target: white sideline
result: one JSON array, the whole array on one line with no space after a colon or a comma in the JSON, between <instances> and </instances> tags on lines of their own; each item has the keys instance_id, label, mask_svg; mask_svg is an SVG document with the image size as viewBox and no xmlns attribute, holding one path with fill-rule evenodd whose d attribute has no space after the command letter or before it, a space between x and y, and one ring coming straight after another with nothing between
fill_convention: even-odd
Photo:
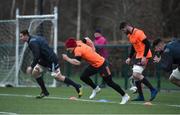
<instances>
[{"instance_id":1,"label":"white sideline","mask_svg":"<svg viewBox=\"0 0 180 115\"><path fill-rule=\"evenodd\" d=\"M17 115L19 114L8 112L0 112L0 114L7 115Z\"/></svg>"},{"instance_id":2,"label":"white sideline","mask_svg":"<svg viewBox=\"0 0 180 115\"><path fill-rule=\"evenodd\" d=\"M121 102L110 101L106 102L103 102L99 100L94 100L82 99L78 99L78 98L75 100L72 101L79 101L88 102L103 103L118 104ZM0 94L0 96L4 96L15 97L24 97L31 98L35 98L35 96L31 95L26 95L12 94ZM67 100L71 100L68 98L60 97L56 97L48 96L50 97L45 97L45 99L52 99ZM162 105L172 107L176 107L180 108L180 105L176 105L166 104L152 104L155 105ZM143 105L143 103L138 103L132 102L127 104L134 104Z\"/></svg>"}]
</instances>

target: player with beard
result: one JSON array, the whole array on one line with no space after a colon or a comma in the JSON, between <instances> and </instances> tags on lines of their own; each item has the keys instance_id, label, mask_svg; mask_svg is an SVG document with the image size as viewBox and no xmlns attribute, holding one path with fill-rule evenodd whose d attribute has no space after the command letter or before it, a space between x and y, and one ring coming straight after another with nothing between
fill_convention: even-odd
<instances>
[{"instance_id":1,"label":"player with beard","mask_svg":"<svg viewBox=\"0 0 180 115\"><path fill-rule=\"evenodd\" d=\"M150 90L151 94L149 101L152 101L156 96L158 92L151 84L142 74L144 70L147 65L148 61L152 56L152 54L150 48L150 44L144 32L141 30L132 26L132 25L126 22L122 22L120 25L120 30L124 32L127 36L132 46L131 47L131 51L128 58L126 59L126 63L129 64L131 60L134 56L135 60L132 70L133 70L133 74L132 75L135 80L136 80L135 85L136 83L137 90L139 94L139 96L135 99L132 101L143 101L145 100L144 97L141 85L141 83L145 84Z\"/></svg>"}]
</instances>

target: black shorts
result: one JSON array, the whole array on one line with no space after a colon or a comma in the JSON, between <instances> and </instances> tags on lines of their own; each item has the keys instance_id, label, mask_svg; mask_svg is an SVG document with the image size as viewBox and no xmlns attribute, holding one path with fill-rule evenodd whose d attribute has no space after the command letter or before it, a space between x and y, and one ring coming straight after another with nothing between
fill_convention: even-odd
<instances>
[{"instance_id":1,"label":"black shorts","mask_svg":"<svg viewBox=\"0 0 180 115\"><path fill-rule=\"evenodd\" d=\"M145 65L141 63L141 58L137 59L134 59L133 62L134 65L145 66L146 66L149 60L150 59L146 58L146 62Z\"/></svg>"},{"instance_id":2,"label":"black shorts","mask_svg":"<svg viewBox=\"0 0 180 115\"><path fill-rule=\"evenodd\" d=\"M110 68L109 70L109 65L107 61L103 61L105 62L102 64L103 65L98 68L96 68L90 65L84 70L81 76L82 77L88 76L87 77L94 75L98 73L103 77L105 77L111 75Z\"/></svg>"},{"instance_id":3,"label":"black shorts","mask_svg":"<svg viewBox=\"0 0 180 115\"><path fill-rule=\"evenodd\" d=\"M38 63L40 65L46 68L50 71L52 72L59 68L58 60L54 60L53 62L49 62L42 59L40 59Z\"/></svg>"}]
</instances>

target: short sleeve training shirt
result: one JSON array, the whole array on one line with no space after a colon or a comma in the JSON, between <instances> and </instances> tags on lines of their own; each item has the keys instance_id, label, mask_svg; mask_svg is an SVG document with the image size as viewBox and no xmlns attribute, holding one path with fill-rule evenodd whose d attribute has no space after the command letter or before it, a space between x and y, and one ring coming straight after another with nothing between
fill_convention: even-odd
<instances>
[{"instance_id":1,"label":"short sleeve training shirt","mask_svg":"<svg viewBox=\"0 0 180 115\"><path fill-rule=\"evenodd\" d=\"M77 46L74 50L74 54L75 56L79 56L80 57L86 61L92 66L96 68L100 67L103 63L104 63L105 59L97 53L89 46L80 41L77 41Z\"/></svg>"},{"instance_id":2,"label":"short sleeve training shirt","mask_svg":"<svg viewBox=\"0 0 180 115\"><path fill-rule=\"evenodd\" d=\"M144 54L145 49L145 45L142 41L147 38L146 37L146 36L143 31L136 28L135 27L132 33L133 34L128 34L129 41L133 46L135 50L136 54L136 58L142 58ZM149 50L147 55L146 58L148 58L152 57L152 55L151 50Z\"/></svg>"}]
</instances>

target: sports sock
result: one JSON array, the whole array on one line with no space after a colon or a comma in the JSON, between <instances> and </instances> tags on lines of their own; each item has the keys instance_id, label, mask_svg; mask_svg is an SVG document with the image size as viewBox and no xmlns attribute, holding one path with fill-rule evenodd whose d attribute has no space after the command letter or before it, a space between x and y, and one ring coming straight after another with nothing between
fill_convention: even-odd
<instances>
[{"instance_id":1,"label":"sports sock","mask_svg":"<svg viewBox=\"0 0 180 115\"><path fill-rule=\"evenodd\" d=\"M135 82L137 89L138 92L140 97L144 97L143 94L141 85L141 81L135 81Z\"/></svg>"},{"instance_id":2,"label":"sports sock","mask_svg":"<svg viewBox=\"0 0 180 115\"><path fill-rule=\"evenodd\" d=\"M44 83L43 77L41 75L38 79L37 77L36 80L40 87L43 93L44 92L48 92Z\"/></svg>"},{"instance_id":3,"label":"sports sock","mask_svg":"<svg viewBox=\"0 0 180 115\"><path fill-rule=\"evenodd\" d=\"M153 90L154 89L150 82L144 77L141 81L141 82L147 86L150 90Z\"/></svg>"},{"instance_id":4,"label":"sports sock","mask_svg":"<svg viewBox=\"0 0 180 115\"><path fill-rule=\"evenodd\" d=\"M76 83L70 79L69 78L65 78L64 83L67 83L65 84L71 85L77 89L81 87L81 85Z\"/></svg>"},{"instance_id":5,"label":"sports sock","mask_svg":"<svg viewBox=\"0 0 180 115\"><path fill-rule=\"evenodd\" d=\"M120 86L113 81L112 82L112 78L110 74L109 77L108 75L105 79L104 77L104 80L107 84L109 86L119 93L123 96L125 95L125 93Z\"/></svg>"},{"instance_id":6,"label":"sports sock","mask_svg":"<svg viewBox=\"0 0 180 115\"><path fill-rule=\"evenodd\" d=\"M125 95L125 93L119 85L112 81L107 84L111 87L123 96Z\"/></svg>"}]
</instances>

